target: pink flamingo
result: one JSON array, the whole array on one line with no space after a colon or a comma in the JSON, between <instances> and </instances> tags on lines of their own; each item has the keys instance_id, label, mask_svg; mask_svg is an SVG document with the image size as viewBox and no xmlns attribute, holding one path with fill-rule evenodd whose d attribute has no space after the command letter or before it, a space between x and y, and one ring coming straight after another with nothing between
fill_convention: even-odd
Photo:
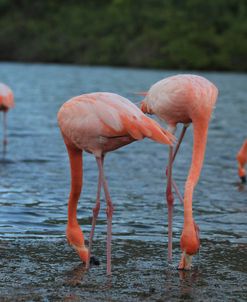
<instances>
[{"instance_id":1,"label":"pink flamingo","mask_svg":"<svg viewBox=\"0 0 247 302\"><path fill-rule=\"evenodd\" d=\"M171 133L175 133L177 123L183 123L184 125L174 153L172 145L169 148L169 162L167 170L167 181L166 194L168 209L168 260L171 261L172 257L172 223L173 205L174 199L172 191L172 185L176 190L176 185L172 178L172 165L187 128L191 122L193 124L194 134L194 142L191 167L186 181L183 204L184 204L184 224L180 242L182 253L182 257L179 265L179 269L191 269L192 255L196 254L199 249L200 244L199 237L199 229L193 220L192 205L193 191L198 181L203 163L206 146L208 128L212 111L216 102L218 91L214 85L206 79L202 77L194 75L176 75L162 80L154 84L146 94L144 101L142 103L141 108L144 113L155 114L162 120L168 124L168 129Z\"/></svg>"},{"instance_id":2,"label":"pink flamingo","mask_svg":"<svg viewBox=\"0 0 247 302\"><path fill-rule=\"evenodd\" d=\"M0 111L3 111L3 140L4 150L5 150L7 143L7 120L6 115L9 109L15 106L13 93L10 88L6 85L2 83L0 83Z\"/></svg>"},{"instance_id":3,"label":"pink flamingo","mask_svg":"<svg viewBox=\"0 0 247 302\"><path fill-rule=\"evenodd\" d=\"M246 173L244 167L247 162L247 139L246 139L243 144L238 153L237 152L238 169L238 173L240 178L242 182L242 183L246 183Z\"/></svg>"},{"instance_id":4,"label":"pink flamingo","mask_svg":"<svg viewBox=\"0 0 247 302\"><path fill-rule=\"evenodd\" d=\"M107 275L111 274L111 247L112 219L113 207L103 169L104 157L107 152L112 151L137 140L140 140L146 137L163 144L170 144L174 141L174 137L169 132L164 130L154 121L143 114L140 109L128 100L116 94L101 92L81 95L73 98L65 103L60 109L58 113L58 122L69 155L71 168L71 190L68 203L68 221L66 234L69 244L73 246L79 255L82 261L86 263L86 267L89 268L90 257L95 226L100 207L100 195L102 184L105 193L105 197L107 205L106 211L107 215ZM86 151L93 154L96 159L99 171L98 180L98 188L95 207L93 213L92 227L89 242L89 250L85 245L83 233L80 228L77 219L77 206L81 191L82 185L82 151Z\"/></svg>"}]
</instances>

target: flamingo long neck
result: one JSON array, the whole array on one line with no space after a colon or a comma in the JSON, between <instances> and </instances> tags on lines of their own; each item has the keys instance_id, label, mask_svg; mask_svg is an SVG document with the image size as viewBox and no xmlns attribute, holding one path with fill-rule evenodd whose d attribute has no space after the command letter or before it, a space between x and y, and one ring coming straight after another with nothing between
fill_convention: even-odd
<instances>
[{"instance_id":1,"label":"flamingo long neck","mask_svg":"<svg viewBox=\"0 0 247 302\"><path fill-rule=\"evenodd\" d=\"M242 150L243 149L242 151L245 156L246 160L247 158L247 138L243 144Z\"/></svg>"},{"instance_id":2,"label":"flamingo long neck","mask_svg":"<svg viewBox=\"0 0 247 302\"><path fill-rule=\"evenodd\" d=\"M77 207L79 198L81 193L82 185L82 151L77 149L73 149L69 147L67 147L70 160L71 174L71 188L68 205L68 224L69 226L73 226L78 225L77 216Z\"/></svg>"},{"instance_id":3,"label":"flamingo long neck","mask_svg":"<svg viewBox=\"0 0 247 302\"><path fill-rule=\"evenodd\" d=\"M192 202L194 189L199 179L201 171L203 164L206 147L207 140L208 124L208 120L202 121L198 122L193 122L194 134L194 138L192 158L191 166L188 175L187 180L185 185L184 202L184 223L189 224L193 223Z\"/></svg>"}]
</instances>

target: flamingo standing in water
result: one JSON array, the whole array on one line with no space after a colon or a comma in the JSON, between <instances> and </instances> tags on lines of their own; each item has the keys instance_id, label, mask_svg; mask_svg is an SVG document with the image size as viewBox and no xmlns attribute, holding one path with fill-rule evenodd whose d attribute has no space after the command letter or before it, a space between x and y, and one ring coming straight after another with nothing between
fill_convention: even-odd
<instances>
[{"instance_id":1,"label":"flamingo standing in water","mask_svg":"<svg viewBox=\"0 0 247 302\"><path fill-rule=\"evenodd\" d=\"M172 191L172 185L177 190L176 184L172 179L172 165L187 128L191 122L193 124L194 134L194 142L191 167L186 181L183 204L184 204L184 223L183 230L180 241L180 245L182 250L182 257L179 265L179 269L191 269L192 255L196 254L199 249L200 244L199 237L199 229L193 220L192 207L193 192L199 178L203 163L206 146L207 136L211 114L215 105L218 93L217 88L209 81L202 77L194 75L176 75L162 80L154 84L146 94L146 96L142 103L141 108L144 113L155 114L162 120L168 124L168 130L174 134L178 123L183 123L184 125L179 139L176 148L173 153L173 146L169 146L169 161L167 171L167 179L166 195L168 207L168 260L171 261L172 257L172 218L174 197Z\"/></svg>"},{"instance_id":2,"label":"flamingo standing in water","mask_svg":"<svg viewBox=\"0 0 247 302\"><path fill-rule=\"evenodd\" d=\"M242 182L242 183L246 183L246 173L244 167L247 162L247 138L244 142L237 155L238 167L238 173L240 178Z\"/></svg>"},{"instance_id":3,"label":"flamingo standing in water","mask_svg":"<svg viewBox=\"0 0 247 302\"><path fill-rule=\"evenodd\" d=\"M174 137L167 131L161 128L159 124L144 115L138 107L125 98L116 94L101 92L81 95L73 98L65 103L60 109L58 113L58 122L69 155L71 170L71 190L68 203L68 221L66 233L68 241L75 249L79 255L82 261L86 263L86 267L89 267L91 249L94 230L100 207L100 198L101 186L104 189L107 206L106 210L107 216L107 275L111 274L111 231L113 207L103 169L104 157L107 152L112 151L137 140L140 140L146 137L163 144L170 144L174 141ZM80 196L82 185L82 151L86 151L95 155L99 171L98 180L98 188L95 207L93 213L92 227L89 240L89 250L85 245L83 232L81 230L78 223L76 214L78 201Z\"/></svg>"},{"instance_id":4,"label":"flamingo standing in water","mask_svg":"<svg viewBox=\"0 0 247 302\"><path fill-rule=\"evenodd\" d=\"M7 144L7 120L6 115L9 109L13 107L14 107L14 98L13 93L10 88L6 85L2 83L0 83L0 111L3 111L3 140L4 152Z\"/></svg>"}]
</instances>

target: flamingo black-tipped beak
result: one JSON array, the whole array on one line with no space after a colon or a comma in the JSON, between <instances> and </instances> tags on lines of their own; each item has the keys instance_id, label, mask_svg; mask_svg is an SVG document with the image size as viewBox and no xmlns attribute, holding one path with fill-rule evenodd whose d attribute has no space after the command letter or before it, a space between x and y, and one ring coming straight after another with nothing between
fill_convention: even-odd
<instances>
[{"instance_id":1,"label":"flamingo black-tipped beak","mask_svg":"<svg viewBox=\"0 0 247 302\"><path fill-rule=\"evenodd\" d=\"M98 258L94 256L91 256L90 259L90 265L96 265L96 266L100 265L100 262Z\"/></svg>"},{"instance_id":2,"label":"flamingo black-tipped beak","mask_svg":"<svg viewBox=\"0 0 247 302\"><path fill-rule=\"evenodd\" d=\"M247 183L246 182L246 175L242 176L240 178L243 184Z\"/></svg>"}]
</instances>

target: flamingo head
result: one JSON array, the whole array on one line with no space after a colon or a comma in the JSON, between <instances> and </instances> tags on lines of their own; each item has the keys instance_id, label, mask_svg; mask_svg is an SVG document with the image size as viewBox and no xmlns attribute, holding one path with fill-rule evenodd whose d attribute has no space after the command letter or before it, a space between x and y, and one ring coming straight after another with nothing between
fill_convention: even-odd
<instances>
[{"instance_id":1,"label":"flamingo head","mask_svg":"<svg viewBox=\"0 0 247 302\"><path fill-rule=\"evenodd\" d=\"M76 251L82 261L82 262L86 263L88 259L89 255L89 253L84 241L84 236L78 224L72 226L70 225L67 226L66 234L68 242Z\"/></svg>"},{"instance_id":2,"label":"flamingo head","mask_svg":"<svg viewBox=\"0 0 247 302\"><path fill-rule=\"evenodd\" d=\"M189 270L191 269L192 261L192 256L196 254L198 251L200 246L200 242L199 229L198 225L193 221L193 224L185 228L184 229L181 236L180 244L182 251L182 256L179 265L179 269Z\"/></svg>"},{"instance_id":3,"label":"flamingo head","mask_svg":"<svg viewBox=\"0 0 247 302\"><path fill-rule=\"evenodd\" d=\"M245 170L242 165L239 165L238 170L238 174L242 182L242 183L246 183L246 174Z\"/></svg>"},{"instance_id":4,"label":"flamingo head","mask_svg":"<svg viewBox=\"0 0 247 302\"><path fill-rule=\"evenodd\" d=\"M141 103L140 109L141 109L143 113L152 114L153 114L153 112L149 105L148 104L144 99Z\"/></svg>"},{"instance_id":5,"label":"flamingo head","mask_svg":"<svg viewBox=\"0 0 247 302\"><path fill-rule=\"evenodd\" d=\"M153 114L153 112L148 104L147 100L148 94L148 92L138 92L137 94L142 96L146 96L145 97L143 101L141 101L141 104L140 109L141 109L143 113Z\"/></svg>"}]
</instances>

